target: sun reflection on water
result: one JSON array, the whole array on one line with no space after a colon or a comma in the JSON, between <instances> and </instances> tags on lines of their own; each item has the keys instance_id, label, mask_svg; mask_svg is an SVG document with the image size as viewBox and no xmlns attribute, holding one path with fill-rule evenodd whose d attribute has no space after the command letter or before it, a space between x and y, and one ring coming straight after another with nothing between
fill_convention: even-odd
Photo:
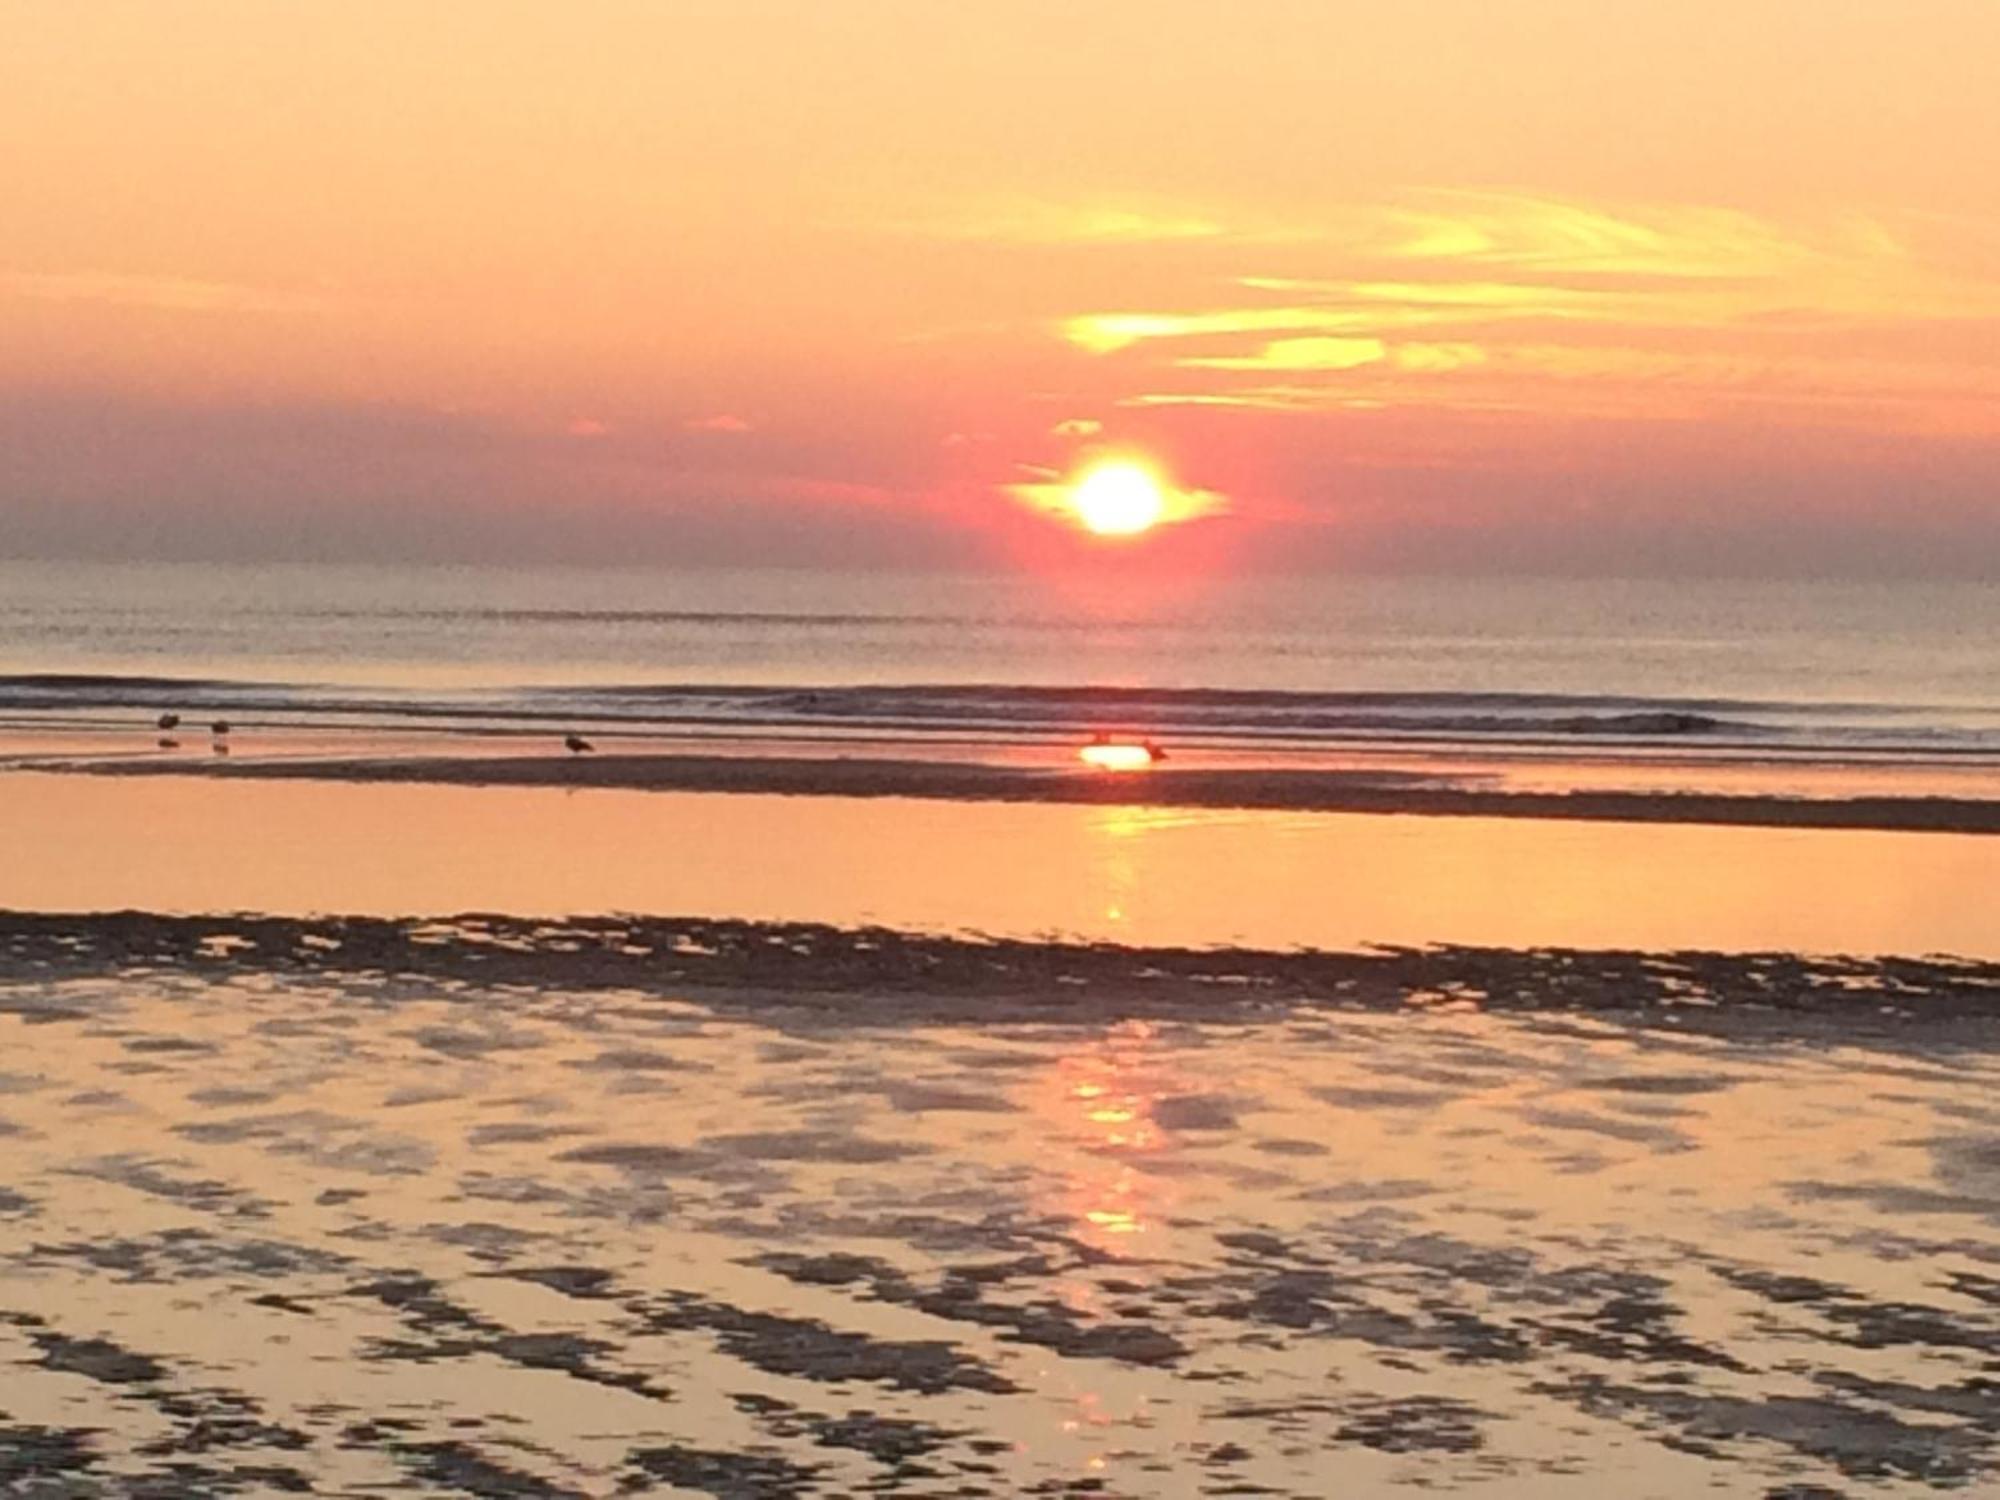
<instances>
[{"instance_id":1,"label":"sun reflection on water","mask_svg":"<svg viewBox=\"0 0 2000 1500\"><path fill-rule=\"evenodd\" d=\"M1179 1083L1165 1062L1153 1025L1137 1020L1122 1022L1058 1060L1040 1094L1036 1108L1048 1124L1051 1143L1070 1156L1069 1170L1057 1178L1060 1209L1081 1242L1101 1252L1125 1258L1153 1252L1149 1242L1159 1231L1165 1182L1147 1164L1172 1148L1173 1136L1154 1117L1159 1101L1180 1090Z\"/></svg>"}]
</instances>

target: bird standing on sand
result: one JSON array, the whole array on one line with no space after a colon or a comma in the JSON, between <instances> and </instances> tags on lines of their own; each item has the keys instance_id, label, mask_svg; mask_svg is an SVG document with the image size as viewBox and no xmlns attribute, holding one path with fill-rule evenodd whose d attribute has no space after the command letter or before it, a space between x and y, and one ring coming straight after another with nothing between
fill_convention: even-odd
<instances>
[{"instance_id":1,"label":"bird standing on sand","mask_svg":"<svg viewBox=\"0 0 2000 1500\"><path fill-rule=\"evenodd\" d=\"M163 731L169 731L178 727L181 722L181 716L174 712L163 712L158 717L156 721L157 728Z\"/></svg>"},{"instance_id":2,"label":"bird standing on sand","mask_svg":"<svg viewBox=\"0 0 2000 1500\"><path fill-rule=\"evenodd\" d=\"M210 730L212 735L219 738L229 735L231 727L228 721L219 719L211 723Z\"/></svg>"},{"instance_id":3,"label":"bird standing on sand","mask_svg":"<svg viewBox=\"0 0 2000 1500\"><path fill-rule=\"evenodd\" d=\"M172 736L162 734L156 741L158 748L165 750L172 750L179 748L179 741Z\"/></svg>"},{"instance_id":4,"label":"bird standing on sand","mask_svg":"<svg viewBox=\"0 0 2000 1500\"><path fill-rule=\"evenodd\" d=\"M595 748L591 743L577 734L571 733L564 740L565 747L571 754L580 754L592 752Z\"/></svg>"}]
</instances>

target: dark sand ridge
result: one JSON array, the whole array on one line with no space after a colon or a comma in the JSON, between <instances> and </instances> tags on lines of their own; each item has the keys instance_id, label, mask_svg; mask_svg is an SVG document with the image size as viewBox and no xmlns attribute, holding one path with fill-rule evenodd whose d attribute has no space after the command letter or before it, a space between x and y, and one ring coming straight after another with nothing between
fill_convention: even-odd
<instances>
[{"instance_id":1,"label":"dark sand ridge","mask_svg":"<svg viewBox=\"0 0 2000 1500\"><path fill-rule=\"evenodd\" d=\"M2000 834L2000 801L1967 798L1875 796L1836 798L1618 791L1543 793L1487 790L1420 775L1373 771L1182 768L1168 766L1131 774L885 759L755 757L633 754L596 756L239 760L204 763L127 759L40 764L36 768L112 775L191 774L211 777L480 786L568 786L647 790L1372 813Z\"/></svg>"},{"instance_id":2,"label":"dark sand ridge","mask_svg":"<svg viewBox=\"0 0 2000 1500\"><path fill-rule=\"evenodd\" d=\"M2000 1022L2000 960L1484 948L1459 945L1339 952L1127 947L1113 944L989 939L721 919L612 916L546 921L474 913L444 920L161 915L136 911L70 915L0 912L0 983L51 975L166 968L221 976L232 970L475 981L483 985L686 993L722 1010L787 1009L846 1017L1074 1021L1093 1015L1226 1018L1276 1006L1365 1010L1446 1007L1520 1013L1611 1013L1707 1031L1801 1033L1823 1023L1850 1039L1892 1031L1906 1022L1961 1023L1982 1031Z\"/></svg>"}]
</instances>

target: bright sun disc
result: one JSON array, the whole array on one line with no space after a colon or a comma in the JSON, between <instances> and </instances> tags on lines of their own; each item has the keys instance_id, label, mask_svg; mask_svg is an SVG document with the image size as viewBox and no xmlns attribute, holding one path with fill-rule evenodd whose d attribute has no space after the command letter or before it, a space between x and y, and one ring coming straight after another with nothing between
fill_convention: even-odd
<instances>
[{"instance_id":1,"label":"bright sun disc","mask_svg":"<svg viewBox=\"0 0 2000 1500\"><path fill-rule=\"evenodd\" d=\"M1102 536L1130 536L1149 530L1163 518L1166 500L1156 478L1136 463L1112 463L1093 469L1074 486L1070 498L1077 515L1088 530Z\"/></svg>"}]
</instances>

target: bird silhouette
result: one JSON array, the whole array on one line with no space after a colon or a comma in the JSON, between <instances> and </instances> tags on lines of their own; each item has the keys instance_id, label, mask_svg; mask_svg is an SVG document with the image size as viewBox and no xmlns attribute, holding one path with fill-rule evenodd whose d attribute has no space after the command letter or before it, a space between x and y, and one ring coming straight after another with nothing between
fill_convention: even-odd
<instances>
[{"instance_id":1,"label":"bird silhouette","mask_svg":"<svg viewBox=\"0 0 2000 1500\"><path fill-rule=\"evenodd\" d=\"M161 735L157 740L157 747L163 750L172 750L179 748L179 741L174 737L167 735Z\"/></svg>"},{"instance_id":2,"label":"bird silhouette","mask_svg":"<svg viewBox=\"0 0 2000 1500\"><path fill-rule=\"evenodd\" d=\"M577 734L571 733L564 740L565 747L573 754L581 754L594 751L594 747L591 743Z\"/></svg>"},{"instance_id":3,"label":"bird silhouette","mask_svg":"<svg viewBox=\"0 0 2000 1500\"><path fill-rule=\"evenodd\" d=\"M212 734L219 737L229 735L231 727L228 721L219 719L211 723L210 730Z\"/></svg>"},{"instance_id":4,"label":"bird silhouette","mask_svg":"<svg viewBox=\"0 0 2000 1500\"><path fill-rule=\"evenodd\" d=\"M174 712L164 712L158 716L156 723L158 730L167 731L177 728L181 722L181 716Z\"/></svg>"}]
</instances>

